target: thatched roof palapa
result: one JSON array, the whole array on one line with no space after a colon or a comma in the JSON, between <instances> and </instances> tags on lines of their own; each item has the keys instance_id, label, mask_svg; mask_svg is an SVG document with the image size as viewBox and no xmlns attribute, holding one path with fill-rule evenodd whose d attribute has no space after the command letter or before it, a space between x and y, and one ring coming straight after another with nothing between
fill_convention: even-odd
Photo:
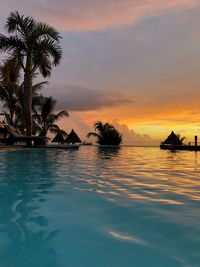
<instances>
[{"instance_id":1,"label":"thatched roof palapa","mask_svg":"<svg viewBox=\"0 0 200 267\"><path fill-rule=\"evenodd\" d=\"M65 141L68 145L69 144L81 143L81 140L80 139L74 130L72 128L72 130L68 136L67 137Z\"/></svg>"},{"instance_id":2,"label":"thatched roof palapa","mask_svg":"<svg viewBox=\"0 0 200 267\"><path fill-rule=\"evenodd\" d=\"M173 131L171 133L164 142L161 143L164 145L168 145L166 144L175 145L182 145L182 142L181 141Z\"/></svg>"},{"instance_id":3,"label":"thatched roof palapa","mask_svg":"<svg viewBox=\"0 0 200 267\"><path fill-rule=\"evenodd\" d=\"M65 143L65 140L62 134L60 133L58 133L53 139L51 142L56 143Z\"/></svg>"}]
</instances>

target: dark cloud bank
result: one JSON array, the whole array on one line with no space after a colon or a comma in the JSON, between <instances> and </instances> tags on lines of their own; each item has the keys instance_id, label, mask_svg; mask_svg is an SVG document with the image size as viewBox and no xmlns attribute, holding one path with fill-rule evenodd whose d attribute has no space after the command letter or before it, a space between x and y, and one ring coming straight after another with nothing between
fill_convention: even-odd
<instances>
[{"instance_id":1,"label":"dark cloud bank","mask_svg":"<svg viewBox=\"0 0 200 267\"><path fill-rule=\"evenodd\" d=\"M69 111L88 111L117 106L128 104L135 103L134 97L125 96L121 93L110 92L94 90L94 89L85 88L77 86L61 85L63 86L57 85L51 86L47 89L45 89L45 94L53 96L57 101L57 109L65 109Z\"/></svg>"}]
</instances>

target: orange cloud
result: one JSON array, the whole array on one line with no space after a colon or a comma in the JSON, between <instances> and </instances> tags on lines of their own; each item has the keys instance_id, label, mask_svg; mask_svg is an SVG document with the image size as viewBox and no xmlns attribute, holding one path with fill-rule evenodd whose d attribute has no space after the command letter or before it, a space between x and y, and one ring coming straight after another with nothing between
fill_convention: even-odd
<instances>
[{"instance_id":1,"label":"orange cloud","mask_svg":"<svg viewBox=\"0 0 200 267\"><path fill-rule=\"evenodd\" d=\"M173 130L176 132L187 136L187 142L192 141L194 135L199 134L200 124L200 116L199 97L192 96L190 99L182 97L177 101L177 98L166 101L166 102L149 102L143 98L139 103L133 103L130 105L123 104L116 107L106 107L101 110L96 110L84 112L83 120L86 125L90 126L96 121L100 120L105 121L114 122L119 129L123 131L125 138L125 143L140 144L159 144L158 140L162 141L163 138ZM148 136L144 135L148 133Z\"/></svg>"},{"instance_id":2,"label":"orange cloud","mask_svg":"<svg viewBox=\"0 0 200 267\"><path fill-rule=\"evenodd\" d=\"M118 105L111 105L107 106L105 105L100 109L88 109L80 113L79 111L75 112L70 112L70 118L62 122L62 127L68 131L75 127L78 131L83 139L84 140L88 132L93 130L93 126L94 122L99 120L112 123L124 134L124 144L147 145L158 144L173 130L177 133L187 136L187 142L193 141L194 135L199 135L200 123L200 111L199 100L200 98L198 94L182 96L180 93L179 97L174 94L174 98L167 96L166 99L158 99L148 96L141 98L136 102L128 103L118 102ZM123 97L126 97L125 92Z\"/></svg>"},{"instance_id":3,"label":"orange cloud","mask_svg":"<svg viewBox=\"0 0 200 267\"><path fill-rule=\"evenodd\" d=\"M21 2L20 11L23 13L32 15L37 18L53 25L60 30L65 31L82 31L99 30L111 27L118 27L124 25L130 25L139 21L140 20L153 15L157 15L170 9L177 9L199 5L199 0L173 0L169 1L163 0L118 0L114 1L100 0L88 0L84 1L80 0L66 0L48 1L48 5L41 1L22 0ZM19 4L12 0L9 0L1 6L1 10L8 13L11 10L19 9Z\"/></svg>"},{"instance_id":4,"label":"orange cloud","mask_svg":"<svg viewBox=\"0 0 200 267\"><path fill-rule=\"evenodd\" d=\"M119 105L116 107L103 108L100 113L98 110L94 110L87 113L88 122L96 118L100 119L100 117L106 118L111 121L112 120L118 118L126 123L130 123L134 122L138 124L144 123L149 121L150 122L163 121L163 125L166 120L170 121L170 118L174 124L176 122L181 124L187 121L192 123L196 123L200 121L200 113L199 98L194 96L189 99L180 97L179 101L177 98L166 101L167 102L161 101L148 101L144 99L140 99L140 102L127 105L125 104Z\"/></svg>"}]
</instances>

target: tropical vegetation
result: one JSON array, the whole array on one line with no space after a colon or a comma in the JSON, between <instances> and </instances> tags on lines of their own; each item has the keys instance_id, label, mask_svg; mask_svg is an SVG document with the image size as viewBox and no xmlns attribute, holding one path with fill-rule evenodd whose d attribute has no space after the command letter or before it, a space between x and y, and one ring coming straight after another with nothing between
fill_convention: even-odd
<instances>
[{"instance_id":1,"label":"tropical vegetation","mask_svg":"<svg viewBox=\"0 0 200 267\"><path fill-rule=\"evenodd\" d=\"M34 115L33 114L34 128L35 132L39 133L40 136L48 137L47 136L48 131L55 134L61 134L65 136L66 132L60 129L56 122L60 119L64 117L68 117L69 116L68 112L64 110L57 113L54 113L56 101L51 97L47 97L41 96L39 106L38 104L38 109L36 109Z\"/></svg>"},{"instance_id":2,"label":"tropical vegetation","mask_svg":"<svg viewBox=\"0 0 200 267\"><path fill-rule=\"evenodd\" d=\"M95 131L98 131L96 132L92 132L88 133L87 137L89 138L92 137L96 137L97 139L97 143L101 145L110 145L119 146L122 142L122 136L115 128L115 127L107 122L105 124L100 121L99 121L94 124Z\"/></svg>"},{"instance_id":3,"label":"tropical vegetation","mask_svg":"<svg viewBox=\"0 0 200 267\"><path fill-rule=\"evenodd\" d=\"M2 65L0 65L0 99L3 105L2 108L4 109L5 121L8 124L18 129L22 132L25 132L25 125L23 107L23 90L24 92L23 84L20 80L20 68L14 64L13 60L7 59L9 60L4 61ZM39 105L41 95L39 95L39 92L42 88L44 84L47 84L47 82L41 82L36 84L32 88L32 110L36 108L37 105Z\"/></svg>"},{"instance_id":4,"label":"tropical vegetation","mask_svg":"<svg viewBox=\"0 0 200 267\"><path fill-rule=\"evenodd\" d=\"M33 80L39 72L44 77L50 77L52 68L60 63L62 54L62 50L60 46L60 39L61 37L57 30L50 26L44 23L38 22L33 18L29 16L20 15L16 10L15 12L11 12L4 27L8 35L0 34L0 51L8 53L10 64L14 68L23 72L22 85L21 83L22 93L22 107L25 127L28 135L32 135L32 105L34 92L33 91ZM17 82L18 77L16 73L13 83ZM11 118L13 121L14 116L11 110L10 111ZM11 91L15 91L17 88L12 87ZM10 92L11 97L17 94ZM12 100L15 102L15 96Z\"/></svg>"},{"instance_id":5,"label":"tropical vegetation","mask_svg":"<svg viewBox=\"0 0 200 267\"><path fill-rule=\"evenodd\" d=\"M23 82L21 85L19 81L20 76L19 74L19 70L7 60L0 67L0 99L3 105L6 123L25 133L25 129L23 109ZM68 117L69 115L67 111L61 111L57 113L54 113L56 102L52 97L45 97L38 92L42 89L42 86L47 82L41 82L33 85L32 90L33 95L32 102L32 115L33 125L32 130L34 134L38 134L42 136L46 137L48 132L49 131L53 133L61 133L64 135L66 135L65 131L61 130L58 125L55 124L58 120L64 117Z\"/></svg>"},{"instance_id":6,"label":"tropical vegetation","mask_svg":"<svg viewBox=\"0 0 200 267\"><path fill-rule=\"evenodd\" d=\"M34 18L21 15L16 11L10 13L5 26L5 29L10 36L6 36L0 33L0 51L8 53L8 57L0 64L0 99L5 117L4 120L6 124L13 126L18 130L29 135L35 134L46 137L48 132L61 134L65 136L66 132L64 131L56 124L59 119L70 116L66 110L55 113L56 100L51 97L45 97L40 92L43 87L48 81L44 81L34 84L33 82L39 73L44 77L50 77L53 65L57 65L60 63L62 52L59 42L61 37L57 31L52 27L44 23L37 22Z\"/></svg>"},{"instance_id":7,"label":"tropical vegetation","mask_svg":"<svg viewBox=\"0 0 200 267\"><path fill-rule=\"evenodd\" d=\"M180 134L176 134L177 137L182 144L183 144L183 141L187 138L185 136L181 136Z\"/></svg>"}]
</instances>

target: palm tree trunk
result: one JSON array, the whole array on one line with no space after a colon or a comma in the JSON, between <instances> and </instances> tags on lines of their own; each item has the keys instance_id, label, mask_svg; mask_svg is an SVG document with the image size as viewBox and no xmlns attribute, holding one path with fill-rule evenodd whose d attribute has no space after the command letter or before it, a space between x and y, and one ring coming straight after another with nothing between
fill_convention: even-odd
<instances>
[{"instance_id":1,"label":"palm tree trunk","mask_svg":"<svg viewBox=\"0 0 200 267\"><path fill-rule=\"evenodd\" d=\"M12 124L13 126L14 124L14 110L12 109L10 109L10 116Z\"/></svg>"},{"instance_id":2,"label":"palm tree trunk","mask_svg":"<svg viewBox=\"0 0 200 267\"><path fill-rule=\"evenodd\" d=\"M31 56L27 56L26 69L25 68L24 79L24 107L25 123L26 127L27 135L31 136L32 134L32 60Z\"/></svg>"}]
</instances>

